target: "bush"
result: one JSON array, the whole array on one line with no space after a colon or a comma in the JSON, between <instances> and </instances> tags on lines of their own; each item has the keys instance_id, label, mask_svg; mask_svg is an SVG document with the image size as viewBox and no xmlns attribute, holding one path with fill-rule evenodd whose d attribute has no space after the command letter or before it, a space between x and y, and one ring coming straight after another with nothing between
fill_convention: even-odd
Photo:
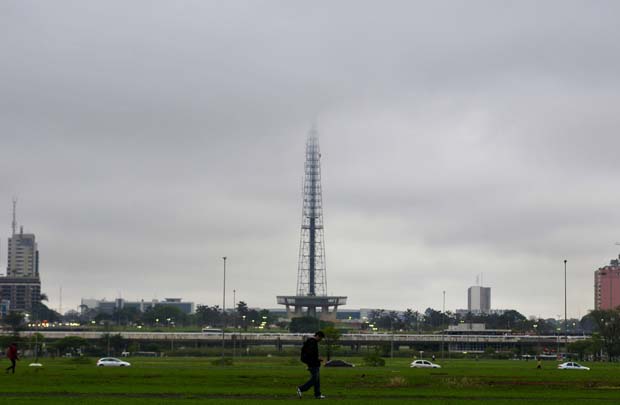
<instances>
[{"instance_id":1,"label":"bush","mask_svg":"<svg viewBox=\"0 0 620 405\"><path fill-rule=\"evenodd\" d=\"M225 357L223 358L219 358L212 361L212 364L216 366L232 366L233 364L233 359L231 358Z\"/></svg>"},{"instance_id":2,"label":"bush","mask_svg":"<svg viewBox=\"0 0 620 405\"><path fill-rule=\"evenodd\" d=\"M374 352L368 353L363 357L363 363L365 366L376 367L380 367L385 366L385 360L380 356L379 351L380 350L375 350Z\"/></svg>"}]
</instances>

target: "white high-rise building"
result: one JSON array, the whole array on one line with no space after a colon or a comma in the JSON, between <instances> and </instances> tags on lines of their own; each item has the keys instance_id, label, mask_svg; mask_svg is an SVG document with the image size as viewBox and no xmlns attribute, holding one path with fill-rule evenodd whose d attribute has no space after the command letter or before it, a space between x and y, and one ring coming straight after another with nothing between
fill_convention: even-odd
<instances>
[{"instance_id":1,"label":"white high-rise building","mask_svg":"<svg viewBox=\"0 0 620 405\"><path fill-rule=\"evenodd\" d=\"M39 274L39 254L37 245L34 234L24 234L21 227L19 233L16 232L17 225L15 216L17 200L13 200L13 212L12 235L8 240L8 251L7 272L5 277L0 277L0 301L11 311L31 311L40 303L41 293L41 286Z\"/></svg>"},{"instance_id":2,"label":"white high-rise building","mask_svg":"<svg viewBox=\"0 0 620 405\"><path fill-rule=\"evenodd\" d=\"M472 313L477 314L481 313L488 314L491 309L491 287L473 286L468 289L468 311Z\"/></svg>"},{"instance_id":3,"label":"white high-rise building","mask_svg":"<svg viewBox=\"0 0 620 405\"><path fill-rule=\"evenodd\" d=\"M39 278L39 254L34 234L24 234L22 228L19 233L15 233L8 240L8 263L6 276L8 277L23 278L21 277L35 278Z\"/></svg>"}]
</instances>

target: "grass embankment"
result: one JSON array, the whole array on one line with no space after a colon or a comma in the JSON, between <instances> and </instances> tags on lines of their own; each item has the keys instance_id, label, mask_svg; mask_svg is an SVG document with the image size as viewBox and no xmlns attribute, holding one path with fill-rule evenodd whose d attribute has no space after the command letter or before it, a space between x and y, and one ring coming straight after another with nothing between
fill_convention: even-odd
<instances>
[{"instance_id":1,"label":"grass embankment","mask_svg":"<svg viewBox=\"0 0 620 405\"><path fill-rule=\"evenodd\" d=\"M0 386L0 403L25 404L113 404L156 404L251 403L299 401L295 395L295 386L307 379L307 372L295 358L236 358L234 366L213 366L212 359L198 358L129 358L133 365L129 368L96 368L94 359L43 359L44 368L27 368L28 360L19 362L17 374L3 376L4 381ZM541 403L548 404L581 404L602 403L615 404L620 402L620 364L594 363L591 371L555 370L556 362L544 362L542 370L536 370L535 362L451 360L443 362L443 368L434 370L409 369L407 359L395 359L382 368L322 369L322 389L332 402L349 403L418 402L428 404L471 404L481 401L503 404ZM309 400L313 396L308 392L304 398ZM359 365L360 359L349 359Z\"/></svg>"}]
</instances>

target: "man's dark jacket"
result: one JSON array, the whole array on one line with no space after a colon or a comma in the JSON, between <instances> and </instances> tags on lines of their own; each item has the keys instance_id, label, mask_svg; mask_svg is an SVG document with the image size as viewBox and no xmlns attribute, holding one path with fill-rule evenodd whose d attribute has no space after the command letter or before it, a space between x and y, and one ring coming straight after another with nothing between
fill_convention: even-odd
<instances>
[{"instance_id":1,"label":"man's dark jacket","mask_svg":"<svg viewBox=\"0 0 620 405\"><path fill-rule=\"evenodd\" d=\"M307 339L304 343L302 347L301 354L301 361L308 365L308 367L320 367L319 353L318 346L318 341L312 337Z\"/></svg>"}]
</instances>

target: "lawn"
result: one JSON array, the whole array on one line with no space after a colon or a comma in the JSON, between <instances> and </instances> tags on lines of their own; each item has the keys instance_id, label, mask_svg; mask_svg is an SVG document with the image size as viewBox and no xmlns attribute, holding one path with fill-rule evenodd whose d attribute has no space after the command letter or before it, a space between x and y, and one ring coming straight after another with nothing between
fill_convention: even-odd
<instances>
[{"instance_id":1,"label":"lawn","mask_svg":"<svg viewBox=\"0 0 620 405\"><path fill-rule=\"evenodd\" d=\"M229 403L233 404L299 401L295 395L295 387L308 377L303 365L293 358L271 357L236 358L233 366L214 366L211 358L129 358L133 365L129 368L96 368L94 359L42 359L44 366L40 369L28 367L29 359L19 361L16 375L3 375L4 382L0 384L0 403L26 404L79 404L180 404ZM620 365L607 363L591 363L592 371L556 370L556 362L543 362L543 370L537 370L535 362L492 360L487 361L455 360L440 362L444 367L436 370L410 369L408 359L388 359L387 366L378 368L360 367L349 369L322 369L322 389L329 401L346 404L418 402L428 404L472 404L482 401L503 404L541 403L548 404L582 404L601 403L616 404L620 402ZM309 400L313 397L308 392L303 400ZM360 359L346 359L359 364Z\"/></svg>"}]
</instances>

